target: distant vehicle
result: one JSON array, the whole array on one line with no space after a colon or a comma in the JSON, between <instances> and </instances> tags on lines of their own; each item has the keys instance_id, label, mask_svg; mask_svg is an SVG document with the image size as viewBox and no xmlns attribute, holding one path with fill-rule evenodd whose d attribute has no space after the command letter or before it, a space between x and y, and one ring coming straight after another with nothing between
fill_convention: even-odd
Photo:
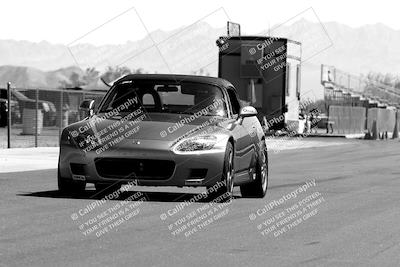
<instances>
[{"instance_id":1,"label":"distant vehicle","mask_svg":"<svg viewBox=\"0 0 400 267\"><path fill-rule=\"evenodd\" d=\"M38 103L38 108L42 110L44 116L43 118L44 126L54 126L56 123L56 119L57 111L55 106L52 102L43 100L39 100ZM25 108L36 109L36 100L30 98L26 96L22 93L16 90L12 90L12 98L17 100L16 101L18 102L19 114L24 114L23 113L23 109ZM5 89L0 89L0 97L6 99L7 97L7 90ZM18 119L17 123L21 123L21 115L20 115L20 119Z\"/></svg>"},{"instance_id":2,"label":"distant vehicle","mask_svg":"<svg viewBox=\"0 0 400 267\"><path fill-rule=\"evenodd\" d=\"M0 127L4 127L7 126L7 108L8 110L7 103L7 99L0 98ZM20 121L21 117L19 109L19 105L17 101L11 100L11 122L12 124L16 123Z\"/></svg>"},{"instance_id":3,"label":"distant vehicle","mask_svg":"<svg viewBox=\"0 0 400 267\"><path fill-rule=\"evenodd\" d=\"M97 191L117 190L121 185L134 181L139 185L152 186L205 186L219 196L231 198L234 186L239 186L243 197L264 197L267 191L268 177L268 157L263 130L256 116L257 112L252 106L241 107L234 85L223 79L209 77L178 75L159 75L136 74L126 76L115 82L103 99L95 112L92 99L84 101L81 106L91 113L90 117L66 127L62 132L60 140L60 150L58 166L58 187L60 191L71 193L84 191L86 183L94 183ZM125 110L119 109L127 103L131 103ZM117 125L118 131L111 130ZM111 132L112 138L106 136Z\"/></svg>"}]
</instances>

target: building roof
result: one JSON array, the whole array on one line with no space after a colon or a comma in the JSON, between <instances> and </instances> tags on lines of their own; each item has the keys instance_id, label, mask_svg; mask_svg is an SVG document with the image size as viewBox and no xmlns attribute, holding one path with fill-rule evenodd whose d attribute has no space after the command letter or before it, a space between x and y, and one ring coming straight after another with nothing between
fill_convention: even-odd
<instances>
[{"instance_id":1,"label":"building roof","mask_svg":"<svg viewBox=\"0 0 400 267\"><path fill-rule=\"evenodd\" d=\"M301 45L301 42L293 40L287 38L268 36L257 36L253 35L251 36L223 36L219 37L220 39L231 40L237 40L254 41L259 40L261 41L273 39L277 41L286 41L300 45Z\"/></svg>"}]
</instances>

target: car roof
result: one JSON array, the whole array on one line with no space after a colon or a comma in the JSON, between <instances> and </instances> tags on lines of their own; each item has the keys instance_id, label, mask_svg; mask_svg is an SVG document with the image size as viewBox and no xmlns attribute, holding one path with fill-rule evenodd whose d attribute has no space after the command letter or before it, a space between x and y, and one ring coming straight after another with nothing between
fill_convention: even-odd
<instances>
[{"instance_id":1,"label":"car roof","mask_svg":"<svg viewBox=\"0 0 400 267\"><path fill-rule=\"evenodd\" d=\"M207 84L216 85L223 88L230 87L234 87L230 82L226 80L221 78L205 76L189 75L167 74L129 74L116 81L114 84L117 84L125 81L136 80L155 80L175 82L179 83L184 81L186 82L203 83Z\"/></svg>"}]
</instances>

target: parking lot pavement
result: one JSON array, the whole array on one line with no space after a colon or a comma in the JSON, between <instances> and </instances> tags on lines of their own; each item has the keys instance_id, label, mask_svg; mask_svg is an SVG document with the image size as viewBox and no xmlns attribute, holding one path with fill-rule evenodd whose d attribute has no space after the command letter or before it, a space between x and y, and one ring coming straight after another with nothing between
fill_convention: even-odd
<instances>
[{"instance_id":1,"label":"parking lot pavement","mask_svg":"<svg viewBox=\"0 0 400 267\"><path fill-rule=\"evenodd\" d=\"M180 221L190 217L193 212L206 210L207 201L200 201L187 206L182 205L192 198L199 189L151 188L132 188L124 197L140 194L146 196L144 201L133 200L124 202L119 199L98 203L92 187L88 187L86 193L76 197L61 195L57 190L56 169L36 171L5 173L0 173L0 185L3 190L0 199L0 266L81 266L134 264L138 266L290 266L396 266L400 260L399 248L400 238L400 212L398 206L400 202L399 141L363 141L357 140L345 145L328 146L271 153L268 195L263 199L241 198L239 189L235 188L235 200L222 208L228 211L208 224L203 221L197 232L186 236L187 229L180 233L173 232ZM118 205L133 205L138 212L119 224L115 222L108 232L100 236L97 231L88 234L85 224L92 226L89 221L94 218L101 218L106 210L114 210ZM260 233L266 229L262 225L272 218L288 219L288 212L299 212L294 205L316 194L322 201L309 202L315 214L311 216L310 210L298 216L302 221L296 225L294 219L290 221L283 227L276 229L265 235ZM268 210L269 204L293 193L299 194ZM307 185L307 189L300 193L299 188ZM212 208L221 209L217 204ZM254 213L256 218L250 219Z\"/></svg>"},{"instance_id":2,"label":"parking lot pavement","mask_svg":"<svg viewBox=\"0 0 400 267\"><path fill-rule=\"evenodd\" d=\"M4 149L0 149L0 173L38 170L47 169L53 169L57 167L57 164L59 149L58 147L42 147L38 148L20 148Z\"/></svg>"}]
</instances>

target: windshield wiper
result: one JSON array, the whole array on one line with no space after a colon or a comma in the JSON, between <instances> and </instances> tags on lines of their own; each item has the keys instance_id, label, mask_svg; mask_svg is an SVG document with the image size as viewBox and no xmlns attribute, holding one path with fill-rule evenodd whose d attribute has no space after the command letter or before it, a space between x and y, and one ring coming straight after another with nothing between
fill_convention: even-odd
<instances>
[{"instance_id":1,"label":"windshield wiper","mask_svg":"<svg viewBox=\"0 0 400 267\"><path fill-rule=\"evenodd\" d=\"M181 112L175 112L178 114L184 114L193 115L196 113L194 112L188 112L185 111Z\"/></svg>"},{"instance_id":2,"label":"windshield wiper","mask_svg":"<svg viewBox=\"0 0 400 267\"><path fill-rule=\"evenodd\" d=\"M203 114L199 111L195 111L197 112L176 112L179 114L183 114L194 115L199 112L201 113L201 116L219 116L216 114Z\"/></svg>"},{"instance_id":3,"label":"windshield wiper","mask_svg":"<svg viewBox=\"0 0 400 267\"><path fill-rule=\"evenodd\" d=\"M113 119L122 119L122 116L120 115L115 115L109 118Z\"/></svg>"}]
</instances>

